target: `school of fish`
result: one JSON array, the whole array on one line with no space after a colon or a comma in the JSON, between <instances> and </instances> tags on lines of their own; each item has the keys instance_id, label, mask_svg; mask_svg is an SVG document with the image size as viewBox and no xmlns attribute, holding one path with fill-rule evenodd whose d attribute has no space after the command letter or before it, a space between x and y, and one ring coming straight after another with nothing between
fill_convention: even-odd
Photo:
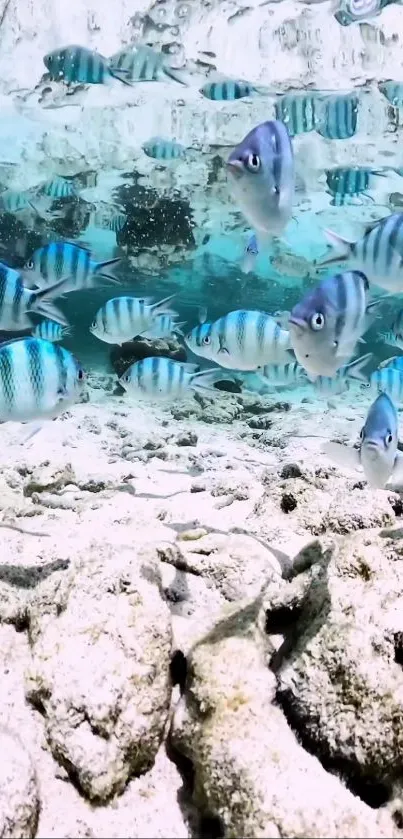
<instances>
[{"instance_id":1,"label":"school of fish","mask_svg":"<svg viewBox=\"0 0 403 839\"><path fill-rule=\"evenodd\" d=\"M357 94L313 91L277 95L272 118L249 128L226 157L227 192L249 229L239 267L245 276L252 274L261 259L279 275L300 280L298 298L290 311L265 311L248 308L227 311L209 321L206 307L200 307L198 321L190 327L179 317L180 294L171 294L160 300L119 291L119 257L99 261L85 242L53 238L29 254L21 270L0 262L0 330L11 336L0 344L0 422L54 419L82 396L86 374L74 354L60 343L76 333L56 301L81 291L113 285L113 295L95 311L88 329L96 340L119 347L139 336L152 340L176 337L191 355L185 363L158 354L135 362L118 379L129 398L177 400L195 391L214 397L218 381L232 381L247 392L253 377L265 389L309 387L318 398L330 399L355 387L372 400L357 449L326 441L323 453L347 468L362 468L371 487L384 487L389 481L403 483L403 460L398 450L398 407L403 407L403 356L392 355L368 373L373 354L360 351L365 333L383 318L384 307L395 306L389 329L376 331L382 346L403 352L403 311L393 297L403 293L403 213L393 212L368 224L356 240L343 238L335 230L323 229L323 245L332 248L322 259L311 261L284 246L285 232L295 212L299 185L293 143L298 135L314 132L329 142L343 142L356 135L360 102ZM192 85L187 73L172 66L168 55L144 44L123 48L110 58L78 44L58 47L44 56L45 78L73 89L78 86L168 82L180 86ZM78 197L82 188L79 179L56 175L24 193L7 188L0 192L0 212L21 216L30 213L44 221L60 216L53 206ZM332 207L367 198L375 179L385 177L387 169L357 167L326 169L325 180ZM215 104L268 95L269 87L212 73L198 88L199 95ZM154 135L142 144L142 152L163 167L186 161L192 151L176 140ZM341 26L375 17L385 5L378 0L344 0L333 11ZM121 207L100 203L92 208L91 222L98 227L119 235L128 220ZM380 92L394 108L403 106L403 84L387 80L378 84ZM14 332L28 333L13 339Z\"/></svg>"}]
</instances>

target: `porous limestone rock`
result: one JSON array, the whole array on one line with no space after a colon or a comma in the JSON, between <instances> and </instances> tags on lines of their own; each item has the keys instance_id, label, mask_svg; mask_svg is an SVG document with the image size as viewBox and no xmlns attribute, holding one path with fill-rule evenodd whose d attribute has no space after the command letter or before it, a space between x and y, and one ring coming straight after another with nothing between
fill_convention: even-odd
<instances>
[{"instance_id":1,"label":"porous limestone rock","mask_svg":"<svg viewBox=\"0 0 403 839\"><path fill-rule=\"evenodd\" d=\"M332 549L325 552L321 561L292 582L285 592L271 591L270 585L265 596L266 625L269 631L278 631L277 617L288 618L291 633L285 658L277 669L278 686L277 697L304 744L328 765L341 771L352 786L374 807L387 800L395 789L403 784L403 671L402 667L403 607L403 572L398 529L377 534L356 534L337 541Z\"/></svg>"},{"instance_id":2,"label":"porous limestone rock","mask_svg":"<svg viewBox=\"0 0 403 839\"><path fill-rule=\"evenodd\" d=\"M176 711L171 734L174 746L192 762L194 773L193 797L202 813L219 820L221 833L230 839L237 837L310 837L325 839L332 837L388 837L400 835L388 812L373 810L347 790L336 776L327 773L316 758L304 750L289 727L280 709L273 704L276 692L276 681L265 660L265 650L257 625L257 617L260 603L260 599L231 608L232 612L226 612L211 631L195 643L189 657L186 691Z\"/></svg>"},{"instance_id":3,"label":"porous limestone rock","mask_svg":"<svg viewBox=\"0 0 403 839\"><path fill-rule=\"evenodd\" d=\"M71 567L67 573L56 574L39 588L30 605L30 631L34 658L26 673L26 692L31 702L43 711L46 721L46 735L53 755L76 779L88 798L104 801L115 793L122 791L131 775L138 775L151 767L162 739L170 698L169 666L171 651L171 628L169 610L160 595L155 567L148 563L143 566L135 551L123 550L117 555L111 546L108 557L105 551Z\"/></svg>"},{"instance_id":4,"label":"porous limestone rock","mask_svg":"<svg viewBox=\"0 0 403 839\"><path fill-rule=\"evenodd\" d=\"M15 839L19 837L35 837L39 811L39 795L35 771L30 756L13 732L0 727L0 836L4 839Z\"/></svg>"}]
</instances>

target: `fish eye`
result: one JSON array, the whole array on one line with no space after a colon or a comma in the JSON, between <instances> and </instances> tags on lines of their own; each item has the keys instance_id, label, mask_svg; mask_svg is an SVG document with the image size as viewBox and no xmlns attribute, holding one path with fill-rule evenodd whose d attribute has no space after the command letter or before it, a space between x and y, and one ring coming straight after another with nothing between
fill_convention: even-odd
<instances>
[{"instance_id":1,"label":"fish eye","mask_svg":"<svg viewBox=\"0 0 403 839\"><path fill-rule=\"evenodd\" d=\"M388 446L389 445L393 442L393 437L391 433L389 432L388 432L385 438L385 442Z\"/></svg>"},{"instance_id":2,"label":"fish eye","mask_svg":"<svg viewBox=\"0 0 403 839\"><path fill-rule=\"evenodd\" d=\"M32 270L34 267L34 263L32 259L30 259L27 263L26 267L28 268L26 269Z\"/></svg>"},{"instance_id":3,"label":"fish eye","mask_svg":"<svg viewBox=\"0 0 403 839\"><path fill-rule=\"evenodd\" d=\"M260 157L256 154L252 153L248 155L246 163L248 170L252 172L257 172L259 169L261 164Z\"/></svg>"},{"instance_id":4,"label":"fish eye","mask_svg":"<svg viewBox=\"0 0 403 839\"><path fill-rule=\"evenodd\" d=\"M211 339L209 335L207 335L203 337L202 341L204 345L210 345L211 341Z\"/></svg>"},{"instance_id":5,"label":"fish eye","mask_svg":"<svg viewBox=\"0 0 403 839\"><path fill-rule=\"evenodd\" d=\"M359 431L359 436L361 440L363 439L364 435L364 428L361 428L360 433Z\"/></svg>"},{"instance_id":6,"label":"fish eye","mask_svg":"<svg viewBox=\"0 0 403 839\"><path fill-rule=\"evenodd\" d=\"M312 329L316 331L318 331L322 329L325 323L325 319L324 315L320 312L317 312L312 315L310 323Z\"/></svg>"},{"instance_id":7,"label":"fish eye","mask_svg":"<svg viewBox=\"0 0 403 839\"><path fill-rule=\"evenodd\" d=\"M79 368L78 373L78 379L79 381L83 381L84 377L84 372L82 368Z\"/></svg>"}]
</instances>

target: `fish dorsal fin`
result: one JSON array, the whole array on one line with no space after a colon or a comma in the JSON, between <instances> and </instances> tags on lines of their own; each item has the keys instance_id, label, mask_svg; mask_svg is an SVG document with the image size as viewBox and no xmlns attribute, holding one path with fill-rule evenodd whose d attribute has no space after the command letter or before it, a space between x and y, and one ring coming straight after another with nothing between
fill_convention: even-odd
<instances>
[{"instance_id":1,"label":"fish dorsal fin","mask_svg":"<svg viewBox=\"0 0 403 839\"><path fill-rule=\"evenodd\" d=\"M390 217L390 213L389 215L383 217L379 219L366 223L365 224L363 235L364 236L370 233L375 228L380 224L384 223Z\"/></svg>"}]
</instances>

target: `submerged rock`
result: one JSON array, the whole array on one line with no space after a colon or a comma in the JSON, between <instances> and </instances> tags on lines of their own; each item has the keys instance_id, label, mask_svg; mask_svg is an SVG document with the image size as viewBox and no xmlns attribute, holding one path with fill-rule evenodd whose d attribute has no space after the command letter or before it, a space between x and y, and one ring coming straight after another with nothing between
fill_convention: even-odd
<instances>
[{"instance_id":1,"label":"submerged rock","mask_svg":"<svg viewBox=\"0 0 403 839\"><path fill-rule=\"evenodd\" d=\"M265 646L258 630L259 600L224 613L213 629L195 644L189 656L185 693L176 711L170 735L175 748L190 761L194 772L193 797L202 814L215 822L221 834L234 839L241 836L278 838L282 836L327 838L334 837L387 837L400 835L388 813L374 811L348 791L337 777L327 773L318 760L304 750L289 727L280 709L275 704L276 680L265 664Z\"/></svg>"},{"instance_id":2,"label":"submerged rock","mask_svg":"<svg viewBox=\"0 0 403 839\"><path fill-rule=\"evenodd\" d=\"M0 752L2 756L0 763L0 836L4 839L12 839L19 836L28 837L34 837L36 833L40 802L35 771L28 753L20 742L15 734L1 727L0 732Z\"/></svg>"},{"instance_id":3,"label":"submerged rock","mask_svg":"<svg viewBox=\"0 0 403 839\"><path fill-rule=\"evenodd\" d=\"M152 567L142 568L140 559L131 551L116 553L111 550L110 557L93 558L63 574L56 574L36 590L30 606L30 628L33 658L26 674L26 689L29 700L45 714L47 741L54 756L76 780L86 796L93 800L104 801L123 790L130 776L141 774L152 766L162 738L170 700L169 666L171 653L171 628L169 611L162 599L156 582L151 582L154 572Z\"/></svg>"},{"instance_id":4,"label":"submerged rock","mask_svg":"<svg viewBox=\"0 0 403 839\"><path fill-rule=\"evenodd\" d=\"M116 374L121 377L128 368L135 362L148 357L155 356L169 357L177 361L186 362L187 358L186 350L175 338L169 339L153 339L143 338L139 336L131 341L127 342L120 346L113 347L110 353L110 358L111 364Z\"/></svg>"}]
</instances>

